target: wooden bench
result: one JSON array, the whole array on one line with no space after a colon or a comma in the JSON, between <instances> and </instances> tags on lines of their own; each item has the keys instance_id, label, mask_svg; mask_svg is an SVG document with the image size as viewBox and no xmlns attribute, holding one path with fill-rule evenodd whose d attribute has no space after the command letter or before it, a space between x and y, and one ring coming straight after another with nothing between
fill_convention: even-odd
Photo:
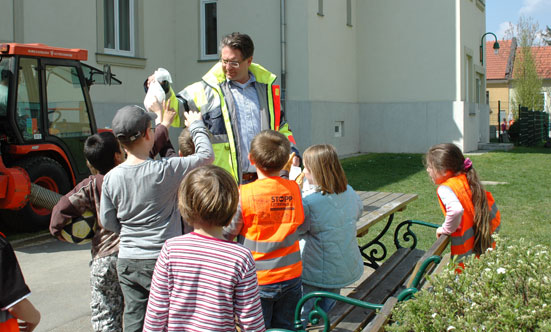
<instances>
[{"instance_id":1,"label":"wooden bench","mask_svg":"<svg viewBox=\"0 0 551 332\"><path fill-rule=\"evenodd\" d=\"M411 228L418 226L439 227L437 225L415 220L407 220L398 224L394 231L394 243L397 249L395 253L385 260L388 250L381 240L390 228L395 213L404 210L408 204L418 197L414 194L387 193L377 192L358 192L364 204L364 212L357 224L357 236L362 237L367 234L372 226L384 220L388 220L382 230L366 244L360 247L366 265L376 270L350 292L347 297L325 292L316 292L304 295L297 307L295 314L295 327L297 331L301 331L299 324L300 310L304 302L313 297L327 297L336 299L337 303L327 316L321 309L315 308L309 317L314 318L313 324L317 324L316 318L324 322L324 326L318 326L313 330L334 331L379 331L387 322L393 307L398 302L409 298L422 287L427 273L432 272L449 242L449 236L440 236L426 252L417 248L417 237ZM286 331L281 329L271 329L270 331ZM402 241L409 245L403 247ZM375 313L380 310L379 314Z\"/></svg>"}]
</instances>

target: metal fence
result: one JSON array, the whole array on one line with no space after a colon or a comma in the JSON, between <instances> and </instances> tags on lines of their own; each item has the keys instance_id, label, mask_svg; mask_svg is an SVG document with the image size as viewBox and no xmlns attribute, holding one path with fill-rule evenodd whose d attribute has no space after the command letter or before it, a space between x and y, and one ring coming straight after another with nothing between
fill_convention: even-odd
<instances>
[{"instance_id":1,"label":"metal fence","mask_svg":"<svg viewBox=\"0 0 551 332\"><path fill-rule=\"evenodd\" d=\"M519 114L519 128L518 145L531 146L539 144L549 138L549 114L541 111L533 111L529 110L525 107L520 107Z\"/></svg>"}]
</instances>

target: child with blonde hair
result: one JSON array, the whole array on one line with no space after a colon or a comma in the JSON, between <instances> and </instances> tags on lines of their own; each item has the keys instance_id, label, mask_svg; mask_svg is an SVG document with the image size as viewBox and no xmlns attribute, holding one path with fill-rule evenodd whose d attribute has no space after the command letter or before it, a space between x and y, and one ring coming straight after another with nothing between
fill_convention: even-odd
<instances>
[{"instance_id":1,"label":"child with blonde hair","mask_svg":"<svg viewBox=\"0 0 551 332\"><path fill-rule=\"evenodd\" d=\"M463 257L473 254L479 256L487 249L493 246L492 234L500 229L500 215L492 195L484 189L469 158L465 158L459 148L452 143L433 145L426 154L426 163L427 171L433 182L438 185L437 192L440 205L445 216L444 224L435 231L438 238L441 234L451 235L451 256L456 256L459 262Z\"/></svg>"},{"instance_id":2,"label":"child with blonde hair","mask_svg":"<svg viewBox=\"0 0 551 332\"><path fill-rule=\"evenodd\" d=\"M326 144L310 146L303 154L304 168L303 172L308 182L314 186L314 192L303 198L305 221L299 228L299 235L304 244L302 251L303 269L302 281L304 294L319 290L340 293L340 289L358 280L363 272L363 264L356 237L356 223L363 211L363 206L360 198L349 184L334 147ZM320 307L327 312L335 305L335 299L321 298ZM303 311L303 321L313 306L314 298L305 304Z\"/></svg>"}]
</instances>

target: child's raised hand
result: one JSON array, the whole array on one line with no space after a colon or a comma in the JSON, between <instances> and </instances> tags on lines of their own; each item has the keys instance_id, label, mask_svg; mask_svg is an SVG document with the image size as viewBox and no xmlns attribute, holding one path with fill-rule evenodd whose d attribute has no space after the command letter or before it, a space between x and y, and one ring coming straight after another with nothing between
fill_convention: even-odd
<instances>
[{"instance_id":1,"label":"child's raised hand","mask_svg":"<svg viewBox=\"0 0 551 332\"><path fill-rule=\"evenodd\" d=\"M161 120L161 124L168 128L172 123L176 115L176 110L175 112L174 108L170 107L170 100L165 100L163 103L163 108L164 112L162 112Z\"/></svg>"},{"instance_id":2,"label":"child's raised hand","mask_svg":"<svg viewBox=\"0 0 551 332\"><path fill-rule=\"evenodd\" d=\"M152 103L148 111L154 112L157 116L156 122L157 124L162 122L162 117L164 105L160 105L162 104L156 99L156 101Z\"/></svg>"},{"instance_id":3,"label":"child's raised hand","mask_svg":"<svg viewBox=\"0 0 551 332\"><path fill-rule=\"evenodd\" d=\"M191 124L192 123L197 120L202 120L201 112L189 110L191 111L189 111L184 113L185 118L185 122L184 123L186 127L189 127Z\"/></svg>"}]
</instances>

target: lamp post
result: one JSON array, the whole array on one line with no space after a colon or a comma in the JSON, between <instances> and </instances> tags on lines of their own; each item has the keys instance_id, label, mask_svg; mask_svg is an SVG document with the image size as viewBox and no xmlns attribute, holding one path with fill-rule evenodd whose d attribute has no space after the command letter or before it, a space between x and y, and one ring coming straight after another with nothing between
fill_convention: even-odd
<instances>
[{"instance_id":1,"label":"lamp post","mask_svg":"<svg viewBox=\"0 0 551 332\"><path fill-rule=\"evenodd\" d=\"M480 51L480 61L482 65L483 63L483 59L484 41L484 37L489 34L493 35L495 39L495 41L493 45L493 47L495 54L498 54L500 46L497 40L497 36L493 33L491 32L487 32L483 34L481 38Z\"/></svg>"}]
</instances>

